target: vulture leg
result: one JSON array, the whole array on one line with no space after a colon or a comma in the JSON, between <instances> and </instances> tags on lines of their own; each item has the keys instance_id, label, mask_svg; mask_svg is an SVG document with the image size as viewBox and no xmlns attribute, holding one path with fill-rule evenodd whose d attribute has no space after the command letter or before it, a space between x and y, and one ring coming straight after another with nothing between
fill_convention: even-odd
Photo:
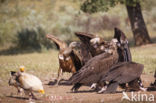
<instances>
[{"instance_id":1,"label":"vulture leg","mask_svg":"<svg viewBox=\"0 0 156 103\"><path fill-rule=\"evenodd\" d=\"M93 83L90 88L91 89L96 89L97 87L97 83Z\"/></svg>"},{"instance_id":2,"label":"vulture leg","mask_svg":"<svg viewBox=\"0 0 156 103\"><path fill-rule=\"evenodd\" d=\"M128 83L130 91L131 90L136 91L143 90L141 91L146 91L146 88L143 88L142 82L140 78L138 78Z\"/></svg>"},{"instance_id":3,"label":"vulture leg","mask_svg":"<svg viewBox=\"0 0 156 103\"><path fill-rule=\"evenodd\" d=\"M31 91L31 98L37 100L37 98Z\"/></svg>"},{"instance_id":4,"label":"vulture leg","mask_svg":"<svg viewBox=\"0 0 156 103\"><path fill-rule=\"evenodd\" d=\"M56 85L59 85L59 83L62 78L63 72L62 68L59 67L58 74L57 81Z\"/></svg>"},{"instance_id":5,"label":"vulture leg","mask_svg":"<svg viewBox=\"0 0 156 103\"><path fill-rule=\"evenodd\" d=\"M115 93L118 86L119 85L118 82L110 82L106 90L106 91L103 92L105 93Z\"/></svg>"},{"instance_id":6,"label":"vulture leg","mask_svg":"<svg viewBox=\"0 0 156 103\"><path fill-rule=\"evenodd\" d=\"M71 91L73 92L77 92L78 90L82 85L81 83L77 83L72 87Z\"/></svg>"},{"instance_id":7,"label":"vulture leg","mask_svg":"<svg viewBox=\"0 0 156 103\"><path fill-rule=\"evenodd\" d=\"M108 86L104 86L104 88L103 86L99 92L98 90L99 95L101 93L104 93L106 91L107 87Z\"/></svg>"},{"instance_id":8,"label":"vulture leg","mask_svg":"<svg viewBox=\"0 0 156 103\"><path fill-rule=\"evenodd\" d=\"M21 95L22 97L22 93L23 89L19 87L15 87L17 88L17 95Z\"/></svg>"}]
</instances>

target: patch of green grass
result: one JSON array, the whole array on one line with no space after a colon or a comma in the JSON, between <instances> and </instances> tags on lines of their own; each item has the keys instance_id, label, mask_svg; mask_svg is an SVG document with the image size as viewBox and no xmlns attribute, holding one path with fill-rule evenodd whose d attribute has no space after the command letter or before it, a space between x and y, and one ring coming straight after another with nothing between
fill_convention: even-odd
<instances>
[{"instance_id":1,"label":"patch of green grass","mask_svg":"<svg viewBox=\"0 0 156 103\"><path fill-rule=\"evenodd\" d=\"M155 71L156 69L156 52L155 54L156 48L156 44L151 44L153 45L148 45L140 47L137 47L131 48L132 56L133 61L144 64L144 72L146 73L150 73Z\"/></svg>"}]
</instances>

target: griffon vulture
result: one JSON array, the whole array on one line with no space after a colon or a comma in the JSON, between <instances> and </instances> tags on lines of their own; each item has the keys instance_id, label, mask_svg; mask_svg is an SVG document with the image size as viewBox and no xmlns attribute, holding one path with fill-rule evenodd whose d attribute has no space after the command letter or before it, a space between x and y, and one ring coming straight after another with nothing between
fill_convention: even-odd
<instances>
[{"instance_id":1,"label":"griffon vulture","mask_svg":"<svg viewBox=\"0 0 156 103\"><path fill-rule=\"evenodd\" d=\"M54 36L49 34L45 36L47 37L47 38L51 40L56 44L59 49L59 53L58 57L59 61L59 67L58 71L57 84L58 84L61 78L60 77L60 73L62 77L63 72L69 72L76 73L76 71L77 71L81 68L82 64L81 60L77 54L73 49L75 47L80 44L76 43L78 42L72 42L69 46L69 48L66 43L60 40Z\"/></svg>"},{"instance_id":2,"label":"griffon vulture","mask_svg":"<svg viewBox=\"0 0 156 103\"><path fill-rule=\"evenodd\" d=\"M108 72L104 75L103 76L101 80L99 81L102 82L107 82L105 81L109 82L108 86L105 92L103 93L115 93L118 86L118 85L126 83L128 83L130 89L135 90L144 90L144 88L140 86L142 85L140 84L139 83L141 83L141 82L138 81L140 81L140 77L143 71L144 66L141 64L133 62L121 62L117 64L111 67L112 68L108 70L110 71ZM103 92L102 90L99 93ZM138 84L135 82L139 82ZM133 84L135 83L135 85Z\"/></svg>"},{"instance_id":3,"label":"griffon vulture","mask_svg":"<svg viewBox=\"0 0 156 103\"><path fill-rule=\"evenodd\" d=\"M118 56L116 42L117 44L117 39L111 39L113 40L109 43L109 47L107 48L105 48L105 52L103 52L103 53L96 56L90 59L79 71L74 74L73 75L69 80L68 83L70 84L74 84L73 88L72 89L73 92L76 92L81 86L82 85L91 85L93 83L99 83L97 82L101 79L102 75L103 75L108 71L110 67L118 62Z\"/></svg>"},{"instance_id":4,"label":"griffon vulture","mask_svg":"<svg viewBox=\"0 0 156 103\"><path fill-rule=\"evenodd\" d=\"M29 99L36 99L36 98L33 93L34 92L38 92L43 94L45 93L44 90L41 80L37 77L31 74L30 74L23 72L19 72L11 71L11 77L9 81L9 84L11 84L15 86L16 87L22 88L24 90L25 94L28 94L29 95Z\"/></svg>"}]
</instances>

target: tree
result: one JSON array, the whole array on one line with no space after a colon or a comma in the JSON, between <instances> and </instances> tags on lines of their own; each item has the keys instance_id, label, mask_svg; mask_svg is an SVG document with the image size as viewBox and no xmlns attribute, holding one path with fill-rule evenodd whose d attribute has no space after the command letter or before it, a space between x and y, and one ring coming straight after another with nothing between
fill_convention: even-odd
<instances>
[{"instance_id":1,"label":"tree","mask_svg":"<svg viewBox=\"0 0 156 103\"><path fill-rule=\"evenodd\" d=\"M146 44L151 43L151 40L148 33L145 22L144 21L141 8L140 3L143 1L137 0L85 0L83 4L81 6L81 10L85 12L92 13L94 13L100 11L106 11L110 8L108 7L113 7L119 3L126 5L127 10L129 19L131 24L131 28L133 33L133 36L135 40L135 45L137 45L137 46Z\"/></svg>"}]
</instances>

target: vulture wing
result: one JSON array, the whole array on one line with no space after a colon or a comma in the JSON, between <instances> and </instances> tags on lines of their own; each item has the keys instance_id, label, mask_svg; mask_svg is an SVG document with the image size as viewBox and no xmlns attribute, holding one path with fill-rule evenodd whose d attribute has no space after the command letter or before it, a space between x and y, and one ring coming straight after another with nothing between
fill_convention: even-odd
<instances>
[{"instance_id":1,"label":"vulture wing","mask_svg":"<svg viewBox=\"0 0 156 103\"><path fill-rule=\"evenodd\" d=\"M125 35L120 29L116 28L115 27L114 32L115 32L114 37L115 38L117 39L122 47L122 50L119 50L121 56L120 56L123 60L121 61L132 61L131 53L128 45L128 41Z\"/></svg>"},{"instance_id":2,"label":"vulture wing","mask_svg":"<svg viewBox=\"0 0 156 103\"><path fill-rule=\"evenodd\" d=\"M50 34L48 34L45 36L49 39L50 39L56 44L57 48L61 50L67 48L67 44L64 42L60 40L54 36Z\"/></svg>"},{"instance_id":3,"label":"vulture wing","mask_svg":"<svg viewBox=\"0 0 156 103\"><path fill-rule=\"evenodd\" d=\"M88 85L92 83L97 83L100 79L102 76L103 75L107 72L110 67L117 62L118 58L117 52L116 54L103 53L90 59L82 68L69 79L70 83L73 84L80 83Z\"/></svg>"},{"instance_id":4,"label":"vulture wing","mask_svg":"<svg viewBox=\"0 0 156 103\"><path fill-rule=\"evenodd\" d=\"M139 78L142 73L144 66L141 64L133 62L124 62L120 63L116 64L118 65L113 66L107 74L102 77L102 81L110 81L108 82L112 81L115 81L119 83L120 84L127 83L137 78Z\"/></svg>"},{"instance_id":5,"label":"vulture wing","mask_svg":"<svg viewBox=\"0 0 156 103\"><path fill-rule=\"evenodd\" d=\"M86 55L90 55L88 54L91 53L91 56L87 56L88 57L94 56L95 52L96 52L94 48L91 46L90 41L92 39L96 37L95 35L81 32L76 32L75 34L81 41L83 43L82 46L86 48L82 48L83 50L82 49L82 54L86 54L83 56L86 57ZM91 58L87 59L89 60ZM86 52L87 52L88 53L86 53Z\"/></svg>"},{"instance_id":6,"label":"vulture wing","mask_svg":"<svg viewBox=\"0 0 156 103\"><path fill-rule=\"evenodd\" d=\"M76 68L76 71L80 70L80 69L82 66L82 62L77 53L75 52L77 51L72 50L71 54L70 52L70 57L71 57L74 64Z\"/></svg>"}]
</instances>

